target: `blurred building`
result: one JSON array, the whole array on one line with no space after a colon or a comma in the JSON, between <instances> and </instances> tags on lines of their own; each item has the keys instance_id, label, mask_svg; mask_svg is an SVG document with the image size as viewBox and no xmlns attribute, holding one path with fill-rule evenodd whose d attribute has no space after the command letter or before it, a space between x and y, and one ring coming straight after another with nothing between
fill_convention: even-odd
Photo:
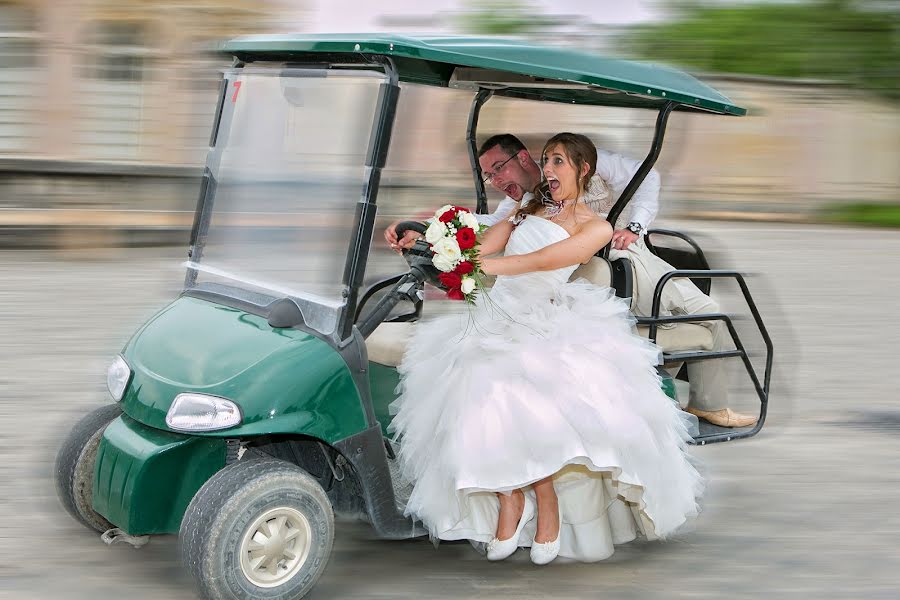
<instances>
[{"instance_id":1,"label":"blurred building","mask_svg":"<svg viewBox=\"0 0 900 600\"><path fill-rule=\"evenodd\" d=\"M214 42L243 33L269 29L285 9L276 1L257 0L0 0L0 155L83 161L128 161L169 165L195 164L202 160L214 107L217 82L215 67L222 61L208 53Z\"/></svg>"},{"instance_id":2,"label":"blurred building","mask_svg":"<svg viewBox=\"0 0 900 600\"><path fill-rule=\"evenodd\" d=\"M237 35L297 28L284 17L300 15L306 2L287 0L0 0L0 245L26 246L52 244L57 237L77 237L76 243L92 243L103 238L110 243L184 243L185 219L158 216L162 213L191 210L207 148L221 75L217 72L230 61L211 52L216 43Z\"/></svg>"},{"instance_id":3,"label":"blurred building","mask_svg":"<svg viewBox=\"0 0 900 600\"><path fill-rule=\"evenodd\" d=\"M0 245L44 244L43 233L82 231L91 237L116 230L115 242L142 243L162 239L183 243L196 196L200 170L206 153L220 75L228 60L210 52L215 43L241 34L283 31L319 31L334 24L372 23L371 29L404 33L427 30L460 31L457 9L463 5L446 0L426 18L414 0L396 0L377 6L321 0L0 0ZM752 213L791 214L805 218L830 202L895 201L900 197L900 107L838 84L739 77L703 77L752 111L746 119L716 118L678 114L672 117L658 167L664 176L663 215L692 214L746 215ZM404 91L384 186L414 190L409 197L421 201L421 188L440 198L471 198L471 177L464 139L470 94L410 86ZM586 133L603 147L639 158L647 154L656 115L642 111L567 109L561 106L491 101L482 115L480 133L516 132L537 152L549 135L565 129ZM569 13L540 17L544 26L531 38L609 52L607 36L622 29L581 17L573 3Z\"/></svg>"},{"instance_id":4,"label":"blurred building","mask_svg":"<svg viewBox=\"0 0 900 600\"><path fill-rule=\"evenodd\" d=\"M709 119L701 115L682 115L672 119L659 163L667 176L666 197L682 211L697 215L733 216L814 218L829 204L900 203L900 104L837 82L718 75L701 77L749 109L744 118Z\"/></svg>"}]
</instances>

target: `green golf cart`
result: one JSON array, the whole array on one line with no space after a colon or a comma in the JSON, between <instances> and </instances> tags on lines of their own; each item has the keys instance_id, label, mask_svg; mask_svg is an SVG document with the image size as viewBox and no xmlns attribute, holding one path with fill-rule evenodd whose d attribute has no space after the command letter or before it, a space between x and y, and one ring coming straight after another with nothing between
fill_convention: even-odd
<instances>
[{"instance_id":1,"label":"green golf cart","mask_svg":"<svg viewBox=\"0 0 900 600\"><path fill-rule=\"evenodd\" d=\"M70 514L107 541L143 545L152 534L178 534L185 564L205 597L219 599L300 598L314 586L328 562L334 537L334 512L360 514L382 539L405 539L426 533L403 510L410 483L401 480L387 428L398 379L396 367L426 301L425 284L435 277L426 245L407 252L408 269L396 273L402 261L376 242L376 201L404 89L451 88L471 103L465 140L470 156L478 212L487 212L487 199L475 153L477 124L482 106L494 96L568 105L614 106L658 111L654 141L646 160L609 215L613 223L658 157L668 117L674 110L741 116L745 111L711 88L676 70L505 40L462 38L415 39L393 35L345 35L252 36L231 41L221 49L235 60L224 75L188 251L183 292L136 332L109 368L108 386L113 402L88 414L72 429L57 457L56 482L60 499ZM741 358L759 399L760 419L755 426L733 431L703 426L695 433L698 444L754 436L765 422L773 347L743 277L737 272L711 270L697 243L681 233L657 230L649 233L654 251L678 268L658 284L654 314L639 318L639 328L661 346L666 367L697 360ZM760 379L728 314L659 316L659 297L668 280L688 276L706 290L715 278L736 280L767 348L764 374ZM631 270L626 260L609 261L607 248L576 273L631 297ZM723 320L734 338L735 350L712 352L709 332L698 321ZM676 397L673 377L661 370L666 392ZM680 238L689 248L666 246L667 238ZM439 205L431 199L418 205L419 212Z\"/></svg>"}]
</instances>

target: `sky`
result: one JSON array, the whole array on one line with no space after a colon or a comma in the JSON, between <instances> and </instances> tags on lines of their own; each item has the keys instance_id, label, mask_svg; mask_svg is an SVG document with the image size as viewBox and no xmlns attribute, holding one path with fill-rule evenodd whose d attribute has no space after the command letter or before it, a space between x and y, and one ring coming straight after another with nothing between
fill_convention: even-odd
<instances>
[{"instance_id":1,"label":"sky","mask_svg":"<svg viewBox=\"0 0 900 600\"><path fill-rule=\"evenodd\" d=\"M400 25L405 24L404 31L441 32L441 21L446 22L446 16L467 6L464 0L383 0L376 2L361 0L309 0L306 4L306 11L301 18L303 25L302 30L308 32L375 32L401 29ZM636 23L660 18L657 2L650 0L630 0L626 2L619 0L529 0L543 14L568 15L577 15L599 24L620 25Z\"/></svg>"}]
</instances>

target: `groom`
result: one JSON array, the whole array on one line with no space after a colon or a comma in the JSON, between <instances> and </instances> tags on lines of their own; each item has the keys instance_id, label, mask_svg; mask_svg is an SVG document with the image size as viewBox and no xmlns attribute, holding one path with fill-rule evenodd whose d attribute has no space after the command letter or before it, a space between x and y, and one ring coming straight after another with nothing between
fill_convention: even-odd
<instances>
[{"instance_id":1,"label":"groom","mask_svg":"<svg viewBox=\"0 0 900 600\"><path fill-rule=\"evenodd\" d=\"M478 158L485 182L506 195L492 214L475 215L479 222L490 226L507 217L521 204L532 198L531 192L541 181L541 171L523 143L513 134L498 134L487 139L479 149ZM736 413L727 407L727 378L722 360L707 360L687 364L691 385L687 411L716 425L727 427L744 427L756 422L757 416ZM629 257L630 253L649 252L640 239L658 212L659 174L652 168L629 203L630 212L627 222L614 224L611 258ZM685 279L667 285L662 296L662 305L671 309L673 313L696 314L720 312L718 304ZM640 167L641 162L598 149L596 175L608 184L615 201ZM637 307L649 304L657 281L646 277L635 277L634 293ZM411 247L419 235L408 231L401 240L396 238L395 223L386 229L384 235L391 248L396 250ZM714 351L728 349L729 337L724 323L714 321L703 324L712 330Z\"/></svg>"}]
</instances>

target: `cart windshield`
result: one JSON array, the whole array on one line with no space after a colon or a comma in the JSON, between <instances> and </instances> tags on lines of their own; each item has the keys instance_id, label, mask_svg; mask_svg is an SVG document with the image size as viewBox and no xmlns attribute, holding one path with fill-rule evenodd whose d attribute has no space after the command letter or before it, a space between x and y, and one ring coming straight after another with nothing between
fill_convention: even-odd
<instances>
[{"instance_id":1,"label":"cart windshield","mask_svg":"<svg viewBox=\"0 0 900 600\"><path fill-rule=\"evenodd\" d=\"M203 189L206 199L197 218L195 252L187 267L196 275L196 285L235 291L251 290L263 299L289 296L297 300L307 325L326 333L333 330L344 302L342 284L345 262L353 233L355 209L363 192L367 173L365 162L383 74L363 71L328 71L324 69L294 69L278 66L237 69L226 72L219 125L213 135Z\"/></svg>"}]
</instances>

